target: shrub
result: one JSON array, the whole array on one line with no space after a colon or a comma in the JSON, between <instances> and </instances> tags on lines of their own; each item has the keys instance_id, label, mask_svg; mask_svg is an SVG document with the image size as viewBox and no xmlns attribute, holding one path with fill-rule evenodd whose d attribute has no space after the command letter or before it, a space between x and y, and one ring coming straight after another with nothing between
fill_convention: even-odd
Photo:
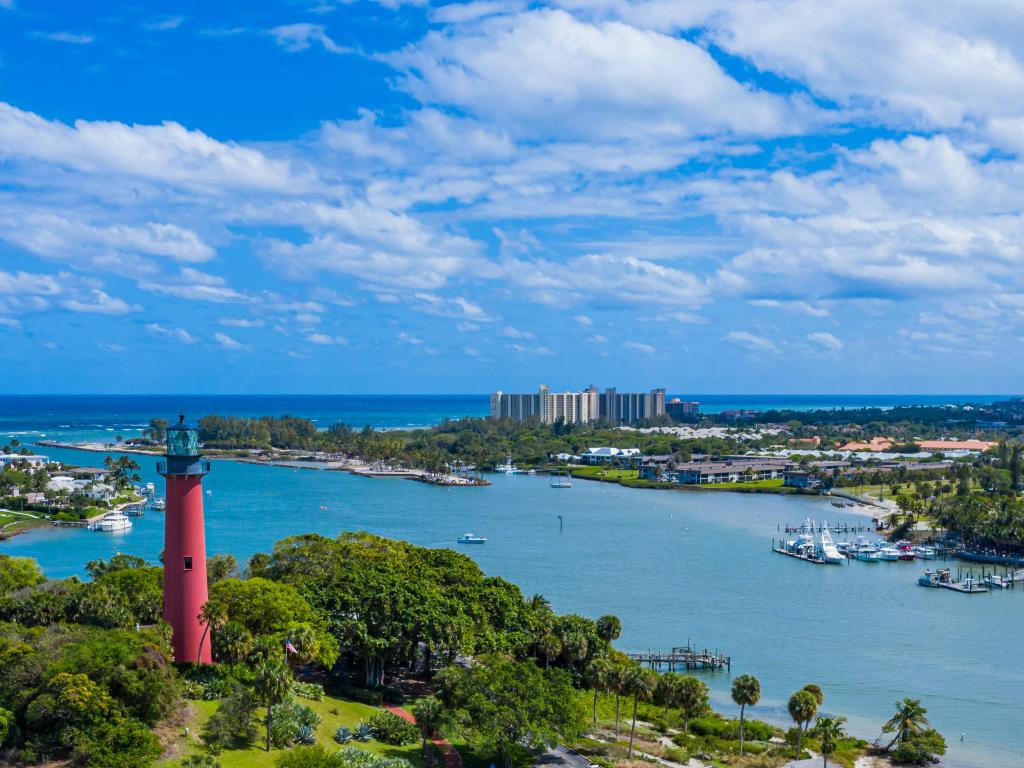
<instances>
[{"instance_id":1,"label":"shrub","mask_svg":"<svg viewBox=\"0 0 1024 768\"><path fill-rule=\"evenodd\" d=\"M315 743L315 736L313 728L308 725L303 725L299 727L296 739L297 744L308 745Z\"/></svg>"},{"instance_id":2,"label":"shrub","mask_svg":"<svg viewBox=\"0 0 1024 768\"><path fill-rule=\"evenodd\" d=\"M391 712L381 712L371 717L368 724L377 740L389 744L398 746L416 743L420 737L419 731L415 724L411 723Z\"/></svg>"},{"instance_id":3,"label":"shrub","mask_svg":"<svg viewBox=\"0 0 1024 768\"><path fill-rule=\"evenodd\" d=\"M320 722L320 716L307 706L288 701L273 706L273 711L271 727L271 742L278 746L287 746L298 740L303 728L309 728L311 732Z\"/></svg>"},{"instance_id":4,"label":"shrub","mask_svg":"<svg viewBox=\"0 0 1024 768\"><path fill-rule=\"evenodd\" d=\"M292 685L292 691L293 695L303 698L315 701L321 701L324 695L324 689L322 685L314 683L307 683L296 681Z\"/></svg>"},{"instance_id":5,"label":"shrub","mask_svg":"<svg viewBox=\"0 0 1024 768\"><path fill-rule=\"evenodd\" d=\"M368 741L372 738L373 734L372 730L368 724L360 721L357 725L353 733L353 738L357 741L364 742Z\"/></svg>"},{"instance_id":6,"label":"shrub","mask_svg":"<svg viewBox=\"0 0 1024 768\"><path fill-rule=\"evenodd\" d=\"M667 734L669 727L669 721L662 716L658 715L650 718L650 722L654 730L661 734Z\"/></svg>"},{"instance_id":7,"label":"shrub","mask_svg":"<svg viewBox=\"0 0 1024 768\"><path fill-rule=\"evenodd\" d=\"M353 739L353 735L351 729L342 725L341 727L337 728L334 734L334 740L341 745L349 744Z\"/></svg>"},{"instance_id":8,"label":"shrub","mask_svg":"<svg viewBox=\"0 0 1024 768\"><path fill-rule=\"evenodd\" d=\"M926 729L920 734L909 737L900 743L892 754L893 761L898 764L925 765L936 762L946 752L946 743L943 737L934 729Z\"/></svg>"}]
</instances>

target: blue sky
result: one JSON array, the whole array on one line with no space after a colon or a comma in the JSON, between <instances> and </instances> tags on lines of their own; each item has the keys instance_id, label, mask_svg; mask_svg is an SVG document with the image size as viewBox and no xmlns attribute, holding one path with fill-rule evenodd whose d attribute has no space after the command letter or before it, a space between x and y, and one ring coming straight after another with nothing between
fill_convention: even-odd
<instances>
[{"instance_id":1,"label":"blue sky","mask_svg":"<svg viewBox=\"0 0 1024 768\"><path fill-rule=\"evenodd\" d=\"M523 3L507 0L443 4L401 2L42 3L0 0L0 392L470 392L595 384L699 392L987 392L1020 390L1024 295L1021 202L1024 198L1024 19L1009 2L956 6L913 1L634 2L605 0Z\"/></svg>"}]
</instances>

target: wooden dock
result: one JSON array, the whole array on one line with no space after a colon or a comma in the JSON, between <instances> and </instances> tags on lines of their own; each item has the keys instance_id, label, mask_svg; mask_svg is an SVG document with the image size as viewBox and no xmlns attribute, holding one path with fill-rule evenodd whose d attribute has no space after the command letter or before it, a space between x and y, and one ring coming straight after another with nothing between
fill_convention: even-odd
<instances>
[{"instance_id":1,"label":"wooden dock","mask_svg":"<svg viewBox=\"0 0 1024 768\"><path fill-rule=\"evenodd\" d=\"M807 562L815 564L826 565L830 563L821 558L814 556L803 555L795 552L790 551L781 546L775 546L774 539L772 548L774 552Z\"/></svg>"},{"instance_id":2,"label":"wooden dock","mask_svg":"<svg viewBox=\"0 0 1024 768\"><path fill-rule=\"evenodd\" d=\"M671 671L676 671L680 669L693 670L705 669L714 671L722 669L731 670L731 657L708 649L701 651L686 647L675 647L669 652L628 653L630 658L642 664L649 665L651 669Z\"/></svg>"},{"instance_id":3,"label":"wooden dock","mask_svg":"<svg viewBox=\"0 0 1024 768\"><path fill-rule=\"evenodd\" d=\"M872 526L843 523L833 525L826 526L829 531L836 534L863 533L875 532ZM783 530L788 534L794 534L804 532L815 532L820 534L825 528L825 526L819 525L811 527L806 525L796 526L792 526L787 523L783 528L781 525L777 526L777 530Z\"/></svg>"}]
</instances>

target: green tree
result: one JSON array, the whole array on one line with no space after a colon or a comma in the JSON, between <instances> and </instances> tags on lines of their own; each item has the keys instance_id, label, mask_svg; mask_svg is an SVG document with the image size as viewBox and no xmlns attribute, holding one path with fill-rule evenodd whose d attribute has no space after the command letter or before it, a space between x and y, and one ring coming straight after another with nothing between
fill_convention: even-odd
<instances>
[{"instance_id":1,"label":"green tree","mask_svg":"<svg viewBox=\"0 0 1024 768\"><path fill-rule=\"evenodd\" d=\"M554 668L543 670L531 661L516 662L504 657L491 656L480 659L472 668L457 671L453 691L454 716L456 723L479 749L492 755L498 764L506 768L532 760L544 748L562 741L575 739L585 726L585 712L572 686L571 679L566 671Z\"/></svg>"},{"instance_id":2,"label":"green tree","mask_svg":"<svg viewBox=\"0 0 1024 768\"><path fill-rule=\"evenodd\" d=\"M211 631L215 632L228 621L228 610L226 605L220 602L208 600L202 607L197 618L203 626L203 631L200 638L197 653L197 658L201 660L203 647L208 635Z\"/></svg>"},{"instance_id":3,"label":"green tree","mask_svg":"<svg viewBox=\"0 0 1024 768\"><path fill-rule=\"evenodd\" d=\"M0 555L0 595L5 595L17 589L28 586L33 586L43 582L45 578L36 561L32 558L14 557L6 555Z\"/></svg>"},{"instance_id":4,"label":"green tree","mask_svg":"<svg viewBox=\"0 0 1024 768\"><path fill-rule=\"evenodd\" d=\"M419 699L413 708L413 715L422 737L421 754L426 757L428 740L435 738L442 722L444 712L441 702L436 698L431 696Z\"/></svg>"},{"instance_id":5,"label":"green tree","mask_svg":"<svg viewBox=\"0 0 1024 768\"><path fill-rule=\"evenodd\" d=\"M619 736L620 710L620 702L621 696L624 691L626 680L627 667L622 664L613 664L608 674L608 681L609 687L615 692L615 739L618 740Z\"/></svg>"},{"instance_id":6,"label":"green tree","mask_svg":"<svg viewBox=\"0 0 1024 768\"><path fill-rule=\"evenodd\" d=\"M596 623L596 628L597 634L604 645L606 656L610 648L611 643L619 638L621 634L622 627L620 619L616 615L607 614L600 617Z\"/></svg>"},{"instance_id":7,"label":"green tree","mask_svg":"<svg viewBox=\"0 0 1024 768\"><path fill-rule=\"evenodd\" d=\"M707 711L709 698L708 688L704 682L692 675L686 675L681 678L677 698L677 702L683 712L684 722L684 733L688 733L688 723L691 718L701 716Z\"/></svg>"},{"instance_id":8,"label":"green tree","mask_svg":"<svg viewBox=\"0 0 1024 768\"><path fill-rule=\"evenodd\" d=\"M893 740L887 745L887 749L891 749L896 745L914 736L918 735L930 726L925 716L927 712L920 700L906 698L896 703L896 713L883 725L882 732L895 734Z\"/></svg>"},{"instance_id":9,"label":"green tree","mask_svg":"<svg viewBox=\"0 0 1024 768\"><path fill-rule=\"evenodd\" d=\"M802 759L802 737L804 729L817 714L818 702L814 695L806 690L800 690L793 694L788 701L788 712L795 723L797 732L796 755L797 760Z\"/></svg>"},{"instance_id":10,"label":"green tree","mask_svg":"<svg viewBox=\"0 0 1024 768\"><path fill-rule=\"evenodd\" d=\"M291 671L285 662L280 659L269 659L258 666L255 671L254 685L258 696L266 709L266 751L270 752L274 704L280 704L289 695L292 683Z\"/></svg>"},{"instance_id":11,"label":"green tree","mask_svg":"<svg viewBox=\"0 0 1024 768\"><path fill-rule=\"evenodd\" d=\"M664 708L664 718L668 720L670 707L676 706L682 678L681 675L673 671L668 671L658 677L655 690L655 698L663 704Z\"/></svg>"},{"instance_id":12,"label":"green tree","mask_svg":"<svg viewBox=\"0 0 1024 768\"><path fill-rule=\"evenodd\" d=\"M843 717L819 717L812 732L819 739L823 762L823 768L828 768L828 756L835 752L840 742L847 737L844 725L847 719Z\"/></svg>"},{"instance_id":13,"label":"green tree","mask_svg":"<svg viewBox=\"0 0 1024 768\"><path fill-rule=\"evenodd\" d=\"M609 678L612 665L607 659L601 658L597 658L592 660L586 669L584 678L586 683L593 691L592 714L592 721L595 728L597 724L597 704L599 692L607 689L609 684Z\"/></svg>"},{"instance_id":14,"label":"green tree","mask_svg":"<svg viewBox=\"0 0 1024 768\"><path fill-rule=\"evenodd\" d=\"M813 683L809 683L801 689L810 693L815 699L819 707L825 702L825 694L821 687Z\"/></svg>"},{"instance_id":15,"label":"green tree","mask_svg":"<svg viewBox=\"0 0 1024 768\"><path fill-rule=\"evenodd\" d=\"M634 743L638 704L640 700L649 701L654 691L656 683L656 677L654 672L639 665L634 665L628 669L625 678L625 691L633 697L633 711L628 752L628 758L631 759Z\"/></svg>"},{"instance_id":16,"label":"green tree","mask_svg":"<svg viewBox=\"0 0 1024 768\"><path fill-rule=\"evenodd\" d=\"M745 674L739 676L733 680L731 691L732 700L740 707L740 753L742 756L744 749L744 723L746 706L755 706L760 699L761 692L759 680L752 675Z\"/></svg>"}]
</instances>

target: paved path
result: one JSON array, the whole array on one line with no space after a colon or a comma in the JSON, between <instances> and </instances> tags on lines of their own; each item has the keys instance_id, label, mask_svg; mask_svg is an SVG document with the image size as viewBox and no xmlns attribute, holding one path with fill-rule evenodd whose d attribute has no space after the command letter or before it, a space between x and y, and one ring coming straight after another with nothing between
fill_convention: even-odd
<instances>
[{"instance_id":1,"label":"paved path","mask_svg":"<svg viewBox=\"0 0 1024 768\"><path fill-rule=\"evenodd\" d=\"M460 755L447 739L441 738L432 739L432 743L440 749L444 757L445 768L462 768L462 760ZM415 717L409 712L401 707L385 705L386 710L411 723L415 724ZM584 763L584 766L579 766L579 768L589 768L589 763ZM577 768L575 765L571 768Z\"/></svg>"},{"instance_id":2,"label":"paved path","mask_svg":"<svg viewBox=\"0 0 1024 768\"><path fill-rule=\"evenodd\" d=\"M589 760L575 752L561 745L552 748L548 748L542 756L535 763L536 766L544 766L548 768L588 768L591 764Z\"/></svg>"}]
</instances>

